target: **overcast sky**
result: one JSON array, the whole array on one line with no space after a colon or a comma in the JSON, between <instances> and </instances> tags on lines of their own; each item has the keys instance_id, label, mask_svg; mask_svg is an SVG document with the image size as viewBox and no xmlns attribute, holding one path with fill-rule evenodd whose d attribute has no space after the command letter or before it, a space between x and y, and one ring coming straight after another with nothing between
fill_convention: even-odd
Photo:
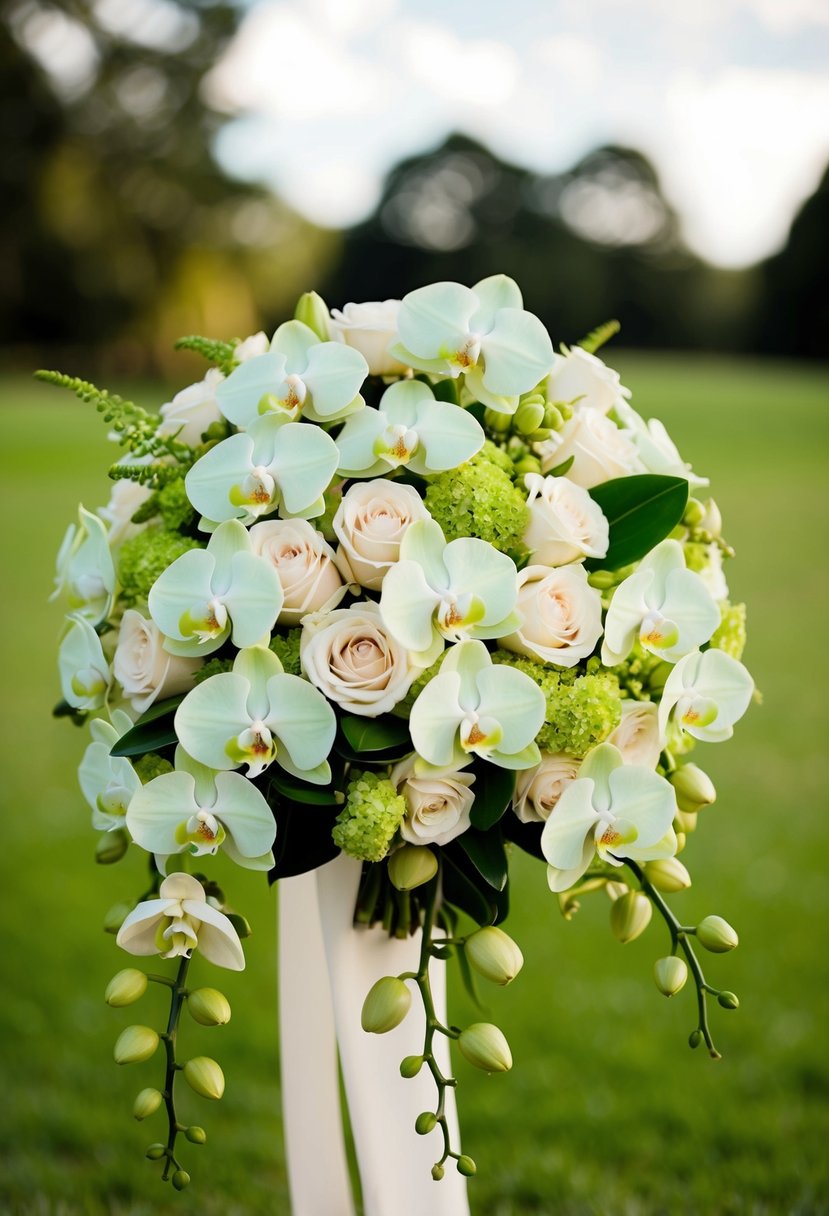
<instances>
[{"instance_id":1,"label":"overcast sky","mask_svg":"<svg viewBox=\"0 0 829 1216\"><path fill-rule=\"evenodd\" d=\"M781 245L796 207L814 188L829 157L829 0L257 0L209 83L211 98L241 115L221 137L219 152L227 169L270 181L286 200L317 222L335 227L361 220L376 203L384 174L396 160L433 146L453 129L478 137L502 156L539 170L562 170L599 142L632 144L652 156L693 248L722 265L746 265Z\"/></svg>"}]
</instances>

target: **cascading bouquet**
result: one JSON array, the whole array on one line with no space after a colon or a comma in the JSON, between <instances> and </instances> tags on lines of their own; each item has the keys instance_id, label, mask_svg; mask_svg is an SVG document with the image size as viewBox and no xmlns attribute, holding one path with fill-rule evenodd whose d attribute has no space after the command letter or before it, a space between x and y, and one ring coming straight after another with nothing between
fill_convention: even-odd
<instances>
[{"instance_id":1,"label":"cascading bouquet","mask_svg":"<svg viewBox=\"0 0 829 1216\"><path fill-rule=\"evenodd\" d=\"M127 455L109 471L115 482L110 504L70 527L58 559L57 590L69 607L60 649L61 713L89 723L91 738L78 772L104 863L144 850L149 856L149 888L135 901L112 909L107 923L125 952L176 960L174 976L124 969L110 983L105 999L116 1007L139 1000L150 980L170 988L167 1030L130 1025L114 1047L118 1063L148 1060L164 1042L164 1081L137 1094L134 1113L140 1120L165 1107L169 1134L147 1150L179 1190L190 1181L175 1152L178 1134L202 1144L204 1130L180 1123L174 1098L178 1074L202 1097L220 1098L225 1078L212 1058L176 1059L181 1008L207 1026L228 1021L229 1003L217 989L186 987L192 952L223 968L243 969L246 920L232 911L209 868L216 852L277 879L310 871L344 852L364 863L354 920L402 936L423 929L419 970L381 979L367 995L362 1017L366 1032L387 1032L405 1018L415 989L428 1014L422 1054L402 1060L404 1077L428 1067L436 1084L435 1110L418 1117L416 1131L443 1130L443 1152L432 1172L439 1179L449 1159L467 1176L475 1163L452 1146L444 1110L445 1077L433 1054L434 1034L449 1036L471 1063L493 1073L512 1066L507 1040L494 1024L436 1025L429 978L430 959L455 957L470 984L473 970L503 985L521 969L521 950L504 932L511 843L541 859L566 918L586 891L607 891L612 931L624 943L644 932L655 907L670 931L670 952L655 963L656 986L668 997L682 989L690 971L697 993L697 1024L689 1039L715 1055L705 998L731 1010L738 999L706 981L695 946L719 953L737 945L735 930L716 915L682 926L663 897L691 883L677 855L715 792L706 774L685 759L697 741L725 741L752 698L753 683L742 663L745 608L730 603L721 560L730 554L715 503L688 496L708 483L692 474L658 420L644 421L596 350L618 327L613 322L559 353L511 279L497 275L473 286L434 283L397 300L330 311L314 292L300 298L294 320L241 342L182 339L214 364L203 380L181 391L155 415L70 376L38 374L96 404Z\"/></svg>"}]
</instances>

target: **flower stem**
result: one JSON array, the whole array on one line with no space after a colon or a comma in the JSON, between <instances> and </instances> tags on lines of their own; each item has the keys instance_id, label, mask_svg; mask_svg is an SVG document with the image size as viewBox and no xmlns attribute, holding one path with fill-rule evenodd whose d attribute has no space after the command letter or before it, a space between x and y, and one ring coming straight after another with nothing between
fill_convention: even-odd
<instances>
[{"instance_id":1,"label":"flower stem","mask_svg":"<svg viewBox=\"0 0 829 1216\"><path fill-rule=\"evenodd\" d=\"M176 1040L179 1019L186 995L185 983L190 961L188 957L182 956L176 977L171 987L171 996L170 1009L166 1031L162 1036L166 1053L166 1066L163 1096L168 1119L168 1135L165 1158L165 1163L162 1177L165 1181L169 1178L171 1168L181 1168L175 1156L175 1145L177 1136L182 1127L177 1118L175 1107L175 1094L174 1090L176 1074L180 1067L176 1060Z\"/></svg>"}]
</instances>

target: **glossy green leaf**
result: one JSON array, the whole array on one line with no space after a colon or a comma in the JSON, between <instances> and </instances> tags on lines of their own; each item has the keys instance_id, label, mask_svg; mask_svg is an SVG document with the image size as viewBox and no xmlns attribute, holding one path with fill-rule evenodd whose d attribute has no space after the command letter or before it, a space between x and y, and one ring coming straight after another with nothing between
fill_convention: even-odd
<instances>
[{"instance_id":1,"label":"glossy green leaf","mask_svg":"<svg viewBox=\"0 0 829 1216\"><path fill-rule=\"evenodd\" d=\"M510 804L514 792L515 776L514 772L492 764L476 761L474 769L476 779L473 788L475 797L470 816L473 827L485 831L499 821Z\"/></svg>"},{"instance_id":2,"label":"glossy green leaf","mask_svg":"<svg viewBox=\"0 0 829 1216\"><path fill-rule=\"evenodd\" d=\"M336 807L331 809L296 805L279 801L275 808L277 830L274 848L275 866L269 873L269 880L272 884L280 878L296 876L318 868L337 856L340 851L331 838L331 832L337 812Z\"/></svg>"},{"instance_id":3,"label":"glossy green leaf","mask_svg":"<svg viewBox=\"0 0 829 1216\"><path fill-rule=\"evenodd\" d=\"M515 814L509 814L502 821L502 829L505 837L531 856L545 862L541 847L541 834L544 824L540 822L523 823Z\"/></svg>"},{"instance_id":4,"label":"glossy green leaf","mask_svg":"<svg viewBox=\"0 0 829 1216\"><path fill-rule=\"evenodd\" d=\"M173 723L175 711L184 698L183 694L165 700L150 707L136 722L115 744L110 751L111 756L120 757L141 755L178 742Z\"/></svg>"},{"instance_id":5,"label":"glossy green leaf","mask_svg":"<svg viewBox=\"0 0 829 1216\"><path fill-rule=\"evenodd\" d=\"M389 714L374 718L346 714L341 717L340 726L345 739L354 752L360 755L364 753L383 752L405 746L406 751L412 751L412 746L407 721Z\"/></svg>"},{"instance_id":6,"label":"glossy green leaf","mask_svg":"<svg viewBox=\"0 0 829 1216\"><path fill-rule=\"evenodd\" d=\"M613 479L589 490L590 495L604 513L610 526L610 540L608 552L604 558L588 560L585 564L588 569L617 569L641 559L669 534L681 519L688 500L689 488L687 479L651 474L644 474Z\"/></svg>"},{"instance_id":7,"label":"glossy green leaf","mask_svg":"<svg viewBox=\"0 0 829 1216\"><path fill-rule=\"evenodd\" d=\"M278 770L273 776L271 782L271 788L278 796L295 803L329 807L340 806L336 797L337 792L333 786L317 786L301 780L289 774L283 770Z\"/></svg>"},{"instance_id":8,"label":"glossy green leaf","mask_svg":"<svg viewBox=\"0 0 829 1216\"><path fill-rule=\"evenodd\" d=\"M493 898L494 892L471 864L462 850L451 850L449 846L443 849L443 891L444 899L472 918L476 924L483 926L493 923L498 911Z\"/></svg>"},{"instance_id":9,"label":"glossy green leaf","mask_svg":"<svg viewBox=\"0 0 829 1216\"><path fill-rule=\"evenodd\" d=\"M500 892L504 890L508 876L508 864L502 835L499 828L495 827L486 832L479 831L472 827L456 839L458 844L481 875L494 890Z\"/></svg>"}]
</instances>

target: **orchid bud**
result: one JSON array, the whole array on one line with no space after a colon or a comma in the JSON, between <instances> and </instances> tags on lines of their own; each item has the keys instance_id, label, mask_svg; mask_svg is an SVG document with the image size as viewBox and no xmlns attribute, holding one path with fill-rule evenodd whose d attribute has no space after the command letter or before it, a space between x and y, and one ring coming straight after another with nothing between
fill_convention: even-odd
<instances>
[{"instance_id":1,"label":"orchid bud","mask_svg":"<svg viewBox=\"0 0 829 1216\"><path fill-rule=\"evenodd\" d=\"M205 1026L225 1025L231 1019L231 1007L224 994L213 988L206 987L197 989L189 994L187 1000L188 1011L196 1022Z\"/></svg>"},{"instance_id":2,"label":"orchid bud","mask_svg":"<svg viewBox=\"0 0 829 1216\"><path fill-rule=\"evenodd\" d=\"M191 1180L189 1173L181 1169L178 1169L173 1173L171 1181L174 1188L179 1191L184 1190L189 1184Z\"/></svg>"},{"instance_id":3,"label":"orchid bud","mask_svg":"<svg viewBox=\"0 0 829 1216\"><path fill-rule=\"evenodd\" d=\"M633 941L642 934L650 922L652 915L652 905L650 900L640 892L628 891L615 900L610 909L610 919L611 929L615 937L623 944Z\"/></svg>"},{"instance_id":4,"label":"orchid bud","mask_svg":"<svg viewBox=\"0 0 829 1216\"><path fill-rule=\"evenodd\" d=\"M725 953L737 947L739 942L738 935L731 925L721 917L715 915L711 915L704 918L697 927L696 932L697 939L706 950L715 953Z\"/></svg>"},{"instance_id":5,"label":"orchid bud","mask_svg":"<svg viewBox=\"0 0 829 1216\"><path fill-rule=\"evenodd\" d=\"M466 942L466 955L471 965L482 975L493 983L504 986L511 982L522 968L524 960L522 952L514 940L497 926L487 926L472 934Z\"/></svg>"},{"instance_id":6,"label":"orchid bud","mask_svg":"<svg viewBox=\"0 0 829 1216\"><path fill-rule=\"evenodd\" d=\"M457 1160L457 1171L466 1177L471 1177L475 1175L477 1167L473 1159L467 1155L462 1155Z\"/></svg>"},{"instance_id":7,"label":"orchid bud","mask_svg":"<svg viewBox=\"0 0 829 1216\"><path fill-rule=\"evenodd\" d=\"M96 844L95 859L98 864L107 865L115 863L125 855L129 844L129 838L125 830L121 829L107 831L100 836Z\"/></svg>"},{"instance_id":8,"label":"orchid bud","mask_svg":"<svg viewBox=\"0 0 829 1216\"><path fill-rule=\"evenodd\" d=\"M436 1115L433 1112L428 1111L420 1113L415 1122L415 1130L418 1135L426 1135L434 1129L437 1123Z\"/></svg>"},{"instance_id":9,"label":"orchid bud","mask_svg":"<svg viewBox=\"0 0 829 1216\"><path fill-rule=\"evenodd\" d=\"M687 763L678 768L670 775L669 779L674 788L679 810L686 813L694 813L716 801L716 790L711 780L705 772L693 763Z\"/></svg>"},{"instance_id":10,"label":"orchid bud","mask_svg":"<svg viewBox=\"0 0 829 1216\"><path fill-rule=\"evenodd\" d=\"M677 856L683 852L686 846L686 834L680 830L675 832L677 842L676 847L675 856Z\"/></svg>"},{"instance_id":11,"label":"orchid bud","mask_svg":"<svg viewBox=\"0 0 829 1216\"><path fill-rule=\"evenodd\" d=\"M388 861L388 872L391 883L397 890L408 891L426 883L437 873L438 861L433 851L426 847L406 844L391 855Z\"/></svg>"},{"instance_id":12,"label":"orchid bud","mask_svg":"<svg viewBox=\"0 0 829 1216\"><path fill-rule=\"evenodd\" d=\"M739 999L733 992L727 991L723 991L718 994L718 1003L723 1009L734 1010L739 1007Z\"/></svg>"},{"instance_id":13,"label":"orchid bud","mask_svg":"<svg viewBox=\"0 0 829 1216\"><path fill-rule=\"evenodd\" d=\"M530 398L519 405L513 417L513 427L520 434L528 436L541 427L545 416L545 407L542 398Z\"/></svg>"},{"instance_id":14,"label":"orchid bud","mask_svg":"<svg viewBox=\"0 0 829 1216\"><path fill-rule=\"evenodd\" d=\"M508 1071L512 1066L512 1057L508 1042L500 1029L495 1025L488 1023L475 1023L463 1030L458 1038L458 1045L462 1053L471 1064L487 1072L499 1072Z\"/></svg>"},{"instance_id":15,"label":"orchid bud","mask_svg":"<svg viewBox=\"0 0 829 1216\"><path fill-rule=\"evenodd\" d=\"M123 902L112 905L105 915L103 924L103 928L105 932L115 935L119 932L123 922L132 910L133 905Z\"/></svg>"},{"instance_id":16,"label":"orchid bud","mask_svg":"<svg viewBox=\"0 0 829 1216\"><path fill-rule=\"evenodd\" d=\"M330 333L329 324L330 316L328 308L325 302L317 292L311 291L300 296L295 309L294 318L307 326L324 342L330 340Z\"/></svg>"},{"instance_id":17,"label":"orchid bud","mask_svg":"<svg viewBox=\"0 0 829 1216\"><path fill-rule=\"evenodd\" d=\"M417 1055L411 1055L404 1058L401 1062L399 1070L402 1077L410 1079L418 1075L423 1064L424 1060L423 1056Z\"/></svg>"},{"instance_id":18,"label":"orchid bud","mask_svg":"<svg viewBox=\"0 0 829 1216\"><path fill-rule=\"evenodd\" d=\"M133 1115L136 1120L140 1121L152 1115L160 1106L163 1100L161 1092L154 1088L146 1088L139 1092L135 1099L133 1107Z\"/></svg>"},{"instance_id":19,"label":"orchid bud","mask_svg":"<svg viewBox=\"0 0 829 1216\"><path fill-rule=\"evenodd\" d=\"M148 985L147 975L142 971L135 968L128 968L118 972L109 982L105 991L104 998L105 1002L112 1007L122 1007L130 1005L140 999L144 994Z\"/></svg>"},{"instance_id":20,"label":"orchid bud","mask_svg":"<svg viewBox=\"0 0 829 1216\"><path fill-rule=\"evenodd\" d=\"M663 995L670 997L679 992L686 983L688 972L686 963L675 955L658 959L654 965L654 975L656 986Z\"/></svg>"},{"instance_id":21,"label":"orchid bud","mask_svg":"<svg viewBox=\"0 0 829 1216\"><path fill-rule=\"evenodd\" d=\"M682 517L683 524L693 529L699 527L705 515L705 509L703 503L693 497L689 497L685 510Z\"/></svg>"},{"instance_id":22,"label":"orchid bud","mask_svg":"<svg viewBox=\"0 0 829 1216\"><path fill-rule=\"evenodd\" d=\"M437 1162L431 1169L431 1175L434 1181L441 1181L445 1174L444 1166Z\"/></svg>"},{"instance_id":23,"label":"orchid bud","mask_svg":"<svg viewBox=\"0 0 829 1216\"><path fill-rule=\"evenodd\" d=\"M720 510L717 504L713 498L708 498L704 505L704 515L700 523L701 529L708 533L712 538L716 539L721 536L722 524L722 518Z\"/></svg>"},{"instance_id":24,"label":"orchid bud","mask_svg":"<svg viewBox=\"0 0 829 1216\"><path fill-rule=\"evenodd\" d=\"M380 1034L390 1031L402 1022L409 1010L411 1003L411 994L405 983L397 977L387 976L378 980L372 987L366 997L362 1008L361 1023L363 1031Z\"/></svg>"},{"instance_id":25,"label":"orchid bud","mask_svg":"<svg viewBox=\"0 0 829 1216\"><path fill-rule=\"evenodd\" d=\"M183 1073L185 1079L193 1090L202 1097L212 1100L220 1100L224 1092L225 1082L223 1071L216 1061L206 1056L200 1056L188 1060L184 1066Z\"/></svg>"},{"instance_id":26,"label":"orchid bud","mask_svg":"<svg viewBox=\"0 0 829 1216\"><path fill-rule=\"evenodd\" d=\"M520 478L529 473L540 474L541 470L541 463L536 457L529 455L525 455L515 463L514 468L516 476Z\"/></svg>"},{"instance_id":27,"label":"orchid bud","mask_svg":"<svg viewBox=\"0 0 829 1216\"><path fill-rule=\"evenodd\" d=\"M138 1025L128 1026L119 1036L114 1047L114 1055L115 1061L118 1065L145 1061L150 1058L157 1049L159 1042L159 1037L156 1031L146 1026Z\"/></svg>"},{"instance_id":28,"label":"orchid bud","mask_svg":"<svg viewBox=\"0 0 829 1216\"><path fill-rule=\"evenodd\" d=\"M165 1156L167 1151L164 1144L156 1142L148 1147L145 1156L151 1160L159 1160Z\"/></svg>"},{"instance_id":29,"label":"orchid bud","mask_svg":"<svg viewBox=\"0 0 829 1216\"><path fill-rule=\"evenodd\" d=\"M698 824L697 814L692 812L683 811L679 810L674 819L674 828L677 833L681 833L686 835L696 831Z\"/></svg>"},{"instance_id":30,"label":"orchid bud","mask_svg":"<svg viewBox=\"0 0 829 1216\"><path fill-rule=\"evenodd\" d=\"M205 1130L201 1127L196 1125L191 1125L186 1129L185 1134L186 1138L191 1142L195 1144L202 1145L205 1143L207 1138Z\"/></svg>"},{"instance_id":31,"label":"orchid bud","mask_svg":"<svg viewBox=\"0 0 829 1216\"><path fill-rule=\"evenodd\" d=\"M667 893L674 893L687 888L691 886L691 877L685 866L674 857L670 857L644 863L643 868L646 878L657 890Z\"/></svg>"}]
</instances>

